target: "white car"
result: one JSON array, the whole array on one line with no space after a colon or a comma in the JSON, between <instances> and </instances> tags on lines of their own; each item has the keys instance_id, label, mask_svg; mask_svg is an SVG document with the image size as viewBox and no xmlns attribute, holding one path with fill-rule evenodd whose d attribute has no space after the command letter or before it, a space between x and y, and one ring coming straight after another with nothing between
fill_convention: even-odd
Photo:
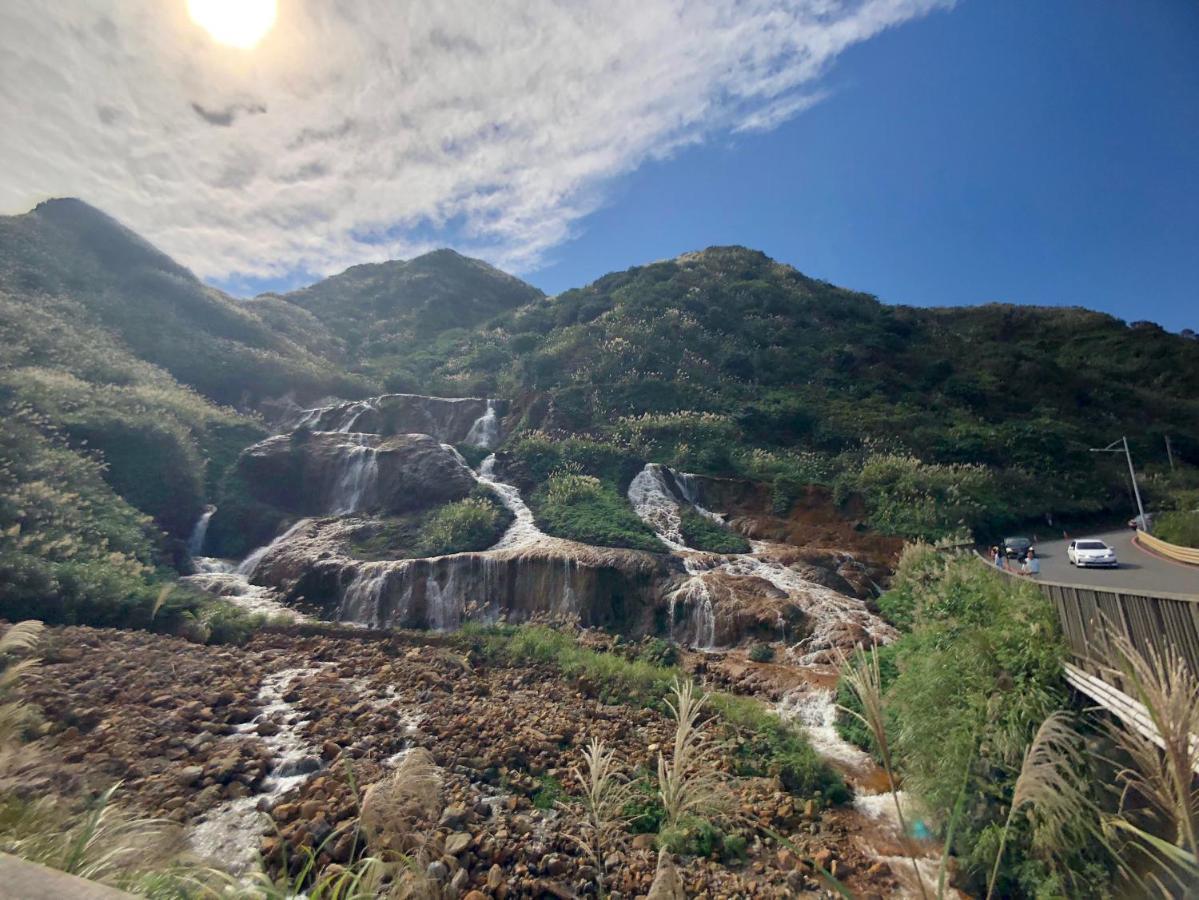
<instances>
[{"instance_id":1,"label":"white car","mask_svg":"<svg viewBox=\"0 0 1199 900\"><path fill-rule=\"evenodd\" d=\"M1119 564L1114 550L1101 540L1091 539L1082 539L1069 542L1067 550L1067 555L1071 564L1080 567L1104 567L1117 568Z\"/></svg>"}]
</instances>

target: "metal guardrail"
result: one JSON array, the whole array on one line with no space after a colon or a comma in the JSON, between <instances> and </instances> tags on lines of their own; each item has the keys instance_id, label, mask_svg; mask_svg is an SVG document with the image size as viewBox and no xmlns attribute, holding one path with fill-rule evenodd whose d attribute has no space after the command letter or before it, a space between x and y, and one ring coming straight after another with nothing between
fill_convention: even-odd
<instances>
[{"instance_id":1,"label":"metal guardrail","mask_svg":"<svg viewBox=\"0 0 1199 900\"><path fill-rule=\"evenodd\" d=\"M1142 530L1138 530L1135 541L1148 550L1175 561L1199 566L1199 549L1175 545L1162 540Z\"/></svg>"}]
</instances>

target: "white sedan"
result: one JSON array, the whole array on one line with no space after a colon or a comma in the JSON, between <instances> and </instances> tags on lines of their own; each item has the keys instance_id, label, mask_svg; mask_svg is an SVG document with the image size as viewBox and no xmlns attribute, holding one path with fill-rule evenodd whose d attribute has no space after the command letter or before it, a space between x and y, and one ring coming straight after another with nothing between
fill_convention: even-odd
<instances>
[{"instance_id":1,"label":"white sedan","mask_svg":"<svg viewBox=\"0 0 1199 900\"><path fill-rule=\"evenodd\" d=\"M1118 568L1119 564L1114 550L1101 540L1086 539L1070 541L1067 550L1067 555L1071 564L1080 567L1103 567Z\"/></svg>"}]
</instances>

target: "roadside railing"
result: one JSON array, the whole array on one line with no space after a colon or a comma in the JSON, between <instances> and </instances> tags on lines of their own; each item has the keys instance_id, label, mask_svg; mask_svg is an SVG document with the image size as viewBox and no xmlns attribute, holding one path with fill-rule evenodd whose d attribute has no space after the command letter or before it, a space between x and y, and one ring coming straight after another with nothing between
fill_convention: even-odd
<instances>
[{"instance_id":1,"label":"roadside railing","mask_svg":"<svg viewBox=\"0 0 1199 900\"><path fill-rule=\"evenodd\" d=\"M1199 566L1199 549L1175 545L1162 540L1144 531L1138 530L1135 541L1148 550L1175 561Z\"/></svg>"},{"instance_id":2,"label":"roadside railing","mask_svg":"<svg viewBox=\"0 0 1199 900\"><path fill-rule=\"evenodd\" d=\"M1160 592L1148 593L1042 580L1038 577L1029 577L992 566L985 558L978 556L982 563L1010 577L1028 581L1036 585L1055 607L1069 651L1079 665L1098 676L1122 668L1112 649L1112 637L1122 637L1144 656L1151 650L1160 656L1167 646L1174 646L1194 674L1199 678L1199 596Z\"/></svg>"}]
</instances>

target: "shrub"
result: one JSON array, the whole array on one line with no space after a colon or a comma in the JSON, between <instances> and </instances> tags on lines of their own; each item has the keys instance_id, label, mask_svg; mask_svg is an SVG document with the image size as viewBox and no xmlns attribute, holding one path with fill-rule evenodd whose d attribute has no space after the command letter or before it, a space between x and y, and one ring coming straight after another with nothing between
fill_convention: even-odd
<instances>
[{"instance_id":1,"label":"shrub","mask_svg":"<svg viewBox=\"0 0 1199 900\"><path fill-rule=\"evenodd\" d=\"M879 666L885 698L885 729L905 786L916 795L935 823L946 824L962 792L971 799L956 824L952 849L961 858L968 886L982 885L997 854L997 845L1023 757L1040 723L1069 699L1063 675L1064 650L1053 609L1035 585L1004 578L968 555L940 553L919 544L904 553L896 580L896 597L881 605L910 629L895 644L880 651ZM1031 852L1029 831L1014 828L997 884L1004 896L1031 896L1050 886L1065 870L1089 866L1092 848L1075 846L1054 862L1041 862ZM874 750L873 742L851 731L849 738Z\"/></svg>"},{"instance_id":2,"label":"shrub","mask_svg":"<svg viewBox=\"0 0 1199 900\"><path fill-rule=\"evenodd\" d=\"M681 533L686 545L695 549L716 553L747 553L751 549L749 541L741 535L734 533L722 524L698 512L689 506L681 507L680 518Z\"/></svg>"},{"instance_id":3,"label":"shrub","mask_svg":"<svg viewBox=\"0 0 1199 900\"><path fill-rule=\"evenodd\" d=\"M659 638L650 638L638 652L638 658L652 665L666 667L673 666L678 662L679 654L677 645L669 641Z\"/></svg>"},{"instance_id":4,"label":"shrub","mask_svg":"<svg viewBox=\"0 0 1199 900\"><path fill-rule=\"evenodd\" d=\"M422 555L434 556L473 550L483 550L495 543L502 534L507 523L498 504L489 498L472 497L447 504L436 509L421 525L416 545Z\"/></svg>"},{"instance_id":5,"label":"shrub","mask_svg":"<svg viewBox=\"0 0 1199 900\"><path fill-rule=\"evenodd\" d=\"M748 843L744 835L739 832L727 833L710 820L697 816L686 816L677 823L662 829L658 839L658 845L671 853L719 859L728 865L746 860Z\"/></svg>"},{"instance_id":6,"label":"shrub","mask_svg":"<svg viewBox=\"0 0 1199 900\"><path fill-rule=\"evenodd\" d=\"M592 476L562 472L551 476L544 486L532 496L531 505L540 526L549 534L599 546L622 547L665 553L666 548L647 525L635 513L626 499L607 484Z\"/></svg>"},{"instance_id":7,"label":"shrub","mask_svg":"<svg viewBox=\"0 0 1199 900\"><path fill-rule=\"evenodd\" d=\"M538 785L531 798L534 807L541 810L552 810L567 796L562 783L555 777L544 773L537 779Z\"/></svg>"},{"instance_id":8,"label":"shrub","mask_svg":"<svg viewBox=\"0 0 1199 900\"><path fill-rule=\"evenodd\" d=\"M748 655L750 660L761 663L771 662L775 657L775 650L770 644L756 644L750 650Z\"/></svg>"},{"instance_id":9,"label":"shrub","mask_svg":"<svg viewBox=\"0 0 1199 900\"><path fill-rule=\"evenodd\" d=\"M459 444L454 447L467 463L471 467L477 470L480 465L492 452L489 448L466 444Z\"/></svg>"},{"instance_id":10,"label":"shrub","mask_svg":"<svg viewBox=\"0 0 1199 900\"><path fill-rule=\"evenodd\" d=\"M1153 532L1155 536L1166 542L1185 547L1199 548L1199 511L1184 512L1179 510L1160 514L1154 523Z\"/></svg>"}]
</instances>

